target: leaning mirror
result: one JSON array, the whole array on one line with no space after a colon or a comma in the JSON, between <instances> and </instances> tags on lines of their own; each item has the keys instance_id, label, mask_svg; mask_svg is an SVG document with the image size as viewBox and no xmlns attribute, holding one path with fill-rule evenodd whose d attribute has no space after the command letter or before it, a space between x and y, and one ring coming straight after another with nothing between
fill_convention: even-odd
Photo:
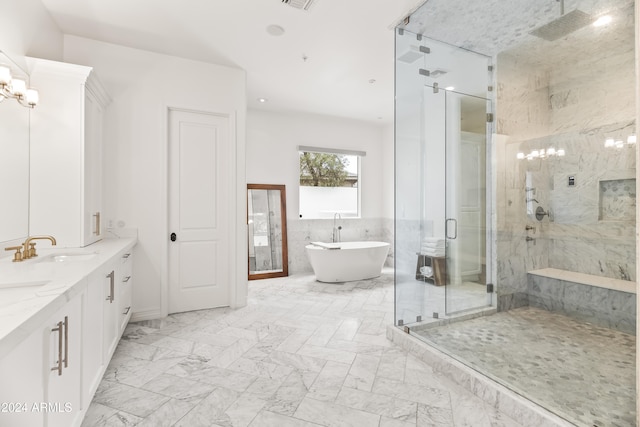
<instances>
[{"instance_id":1,"label":"leaning mirror","mask_svg":"<svg viewBox=\"0 0 640 427\"><path fill-rule=\"evenodd\" d=\"M284 185L248 184L247 200L248 242L248 280L288 276L288 270L286 215L286 194Z\"/></svg>"},{"instance_id":2,"label":"leaning mirror","mask_svg":"<svg viewBox=\"0 0 640 427\"><path fill-rule=\"evenodd\" d=\"M0 96L0 197L4 207L0 224L0 242L23 240L28 234L29 202L29 110L13 99ZM28 73L1 50L0 52L0 65L9 69L13 77L22 79L28 84Z\"/></svg>"}]
</instances>

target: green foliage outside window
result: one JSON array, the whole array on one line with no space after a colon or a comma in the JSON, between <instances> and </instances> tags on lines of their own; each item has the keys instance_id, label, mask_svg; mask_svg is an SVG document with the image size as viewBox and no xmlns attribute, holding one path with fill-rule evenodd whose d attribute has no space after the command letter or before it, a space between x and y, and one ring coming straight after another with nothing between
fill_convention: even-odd
<instances>
[{"instance_id":1,"label":"green foliage outside window","mask_svg":"<svg viewBox=\"0 0 640 427\"><path fill-rule=\"evenodd\" d=\"M300 152L300 186L306 186L329 187L339 187L344 186L348 175L346 168L349 164L348 158L343 155L325 153L307 152Z\"/></svg>"}]
</instances>

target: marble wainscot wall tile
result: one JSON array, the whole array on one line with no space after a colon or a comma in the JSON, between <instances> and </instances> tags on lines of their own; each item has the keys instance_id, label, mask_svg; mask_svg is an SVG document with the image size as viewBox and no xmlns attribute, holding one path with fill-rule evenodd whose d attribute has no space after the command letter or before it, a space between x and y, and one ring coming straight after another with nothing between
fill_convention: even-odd
<instances>
[{"instance_id":1,"label":"marble wainscot wall tile","mask_svg":"<svg viewBox=\"0 0 640 427\"><path fill-rule=\"evenodd\" d=\"M314 241L325 242L332 242L334 219L296 219L287 221L287 234L289 269L289 274L303 273L313 271L306 254L305 246ZM342 241L385 241L393 245L392 237L384 229L384 222L382 218L345 218L336 220L336 226L341 226L340 237ZM390 247L388 258L393 256L393 252Z\"/></svg>"},{"instance_id":2,"label":"marble wainscot wall tile","mask_svg":"<svg viewBox=\"0 0 640 427\"><path fill-rule=\"evenodd\" d=\"M419 220L396 220L396 242L394 263L397 271L407 275L415 274L415 270L417 258L417 253L420 249L421 239L421 226Z\"/></svg>"}]
</instances>

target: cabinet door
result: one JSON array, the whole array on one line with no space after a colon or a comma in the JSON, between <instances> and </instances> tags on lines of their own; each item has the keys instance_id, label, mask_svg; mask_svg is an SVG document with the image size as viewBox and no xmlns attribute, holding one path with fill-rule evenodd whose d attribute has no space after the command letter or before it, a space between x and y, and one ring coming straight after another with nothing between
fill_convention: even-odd
<instances>
[{"instance_id":1,"label":"cabinet door","mask_svg":"<svg viewBox=\"0 0 640 427\"><path fill-rule=\"evenodd\" d=\"M118 335L119 323L118 309L119 299L117 296L116 277L117 277L116 268L112 268L102 279L103 296L103 324L104 352L105 361L110 359L117 345L119 334Z\"/></svg>"},{"instance_id":2,"label":"cabinet door","mask_svg":"<svg viewBox=\"0 0 640 427\"><path fill-rule=\"evenodd\" d=\"M33 404L38 406L44 401L43 388L43 378L45 371L44 339L49 337L44 335L40 329L17 346L6 356L0 360L0 406L0 426L41 427L44 423L44 412L33 410Z\"/></svg>"},{"instance_id":3,"label":"cabinet door","mask_svg":"<svg viewBox=\"0 0 640 427\"><path fill-rule=\"evenodd\" d=\"M82 328L81 309L82 296L77 296L51 317L45 327L45 332L49 332L49 336L47 348L49 371L45 379L45 385L46 395L43 401L48 407L44 408L48 427L68 427L80 424L82 411L80 393L81 395L81 372L82 368L81 355Z\"/></svg>"},{"instance_id":4,"label":"cabinet door","mask_svg":"<svg viewBox=\"0 0 640 427\"><path fill-rule=\"evenodd\" d=\"M120 280L118 293L119 305L119 325L118 336L121 336L131 316L132 298L132 290L133 282L132 271L133 255L131 251L122 254L121 263L118 276Z\"/></svg>"},{"instance_id":5,"label":"cabinet door","mask_svg":"<svg viewBox=\"0 0 640 427\"><path fill-rule=\"evenodd\" d=\"M82 331L83 340L82 345L83 369L82 382L83 380L82 393L82 404L83 408L87 408L101 380L105 361L103 348L104 344L103 337L103 308L104 304L103 289L104 273L100 271L89 276L84 298L83 320Z\"/></svg>"},{"instance_id":6,"label":"cabinet door","mask_svg":"<svg viewBox=\"0 0 640 427\"><path fill-rule=\"evenodd\" d=\"M83 207L83 247L101 239L103 227L101 219L102 175L102 148L103 114L102 107L90 90L86 89L85 96L84 130L85 134L84 143L84 159L83 172L84 176Z\"/></svg>"}]
</instances>

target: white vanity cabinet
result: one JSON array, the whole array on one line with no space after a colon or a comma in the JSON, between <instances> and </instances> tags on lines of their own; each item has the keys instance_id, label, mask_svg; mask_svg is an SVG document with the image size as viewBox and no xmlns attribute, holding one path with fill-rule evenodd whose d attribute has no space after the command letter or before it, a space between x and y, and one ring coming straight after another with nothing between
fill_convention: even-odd
<instances>
[{"instance_id":1,"label":"white vanity cabinet","mask_svg":"<svg viewBox=\"0 0 640 427\"><path fill-rule=\"evenodd\" d=\"M117 274L115 265L111 263L110 267L104 276L102 285L104 298L103 299L103 342L105 357L108 358L112 355L117 345L119 337L119 316L118 303L119 299L117 293Z\"/></svg>"},{"instance_id":2,"label":"white vanity cabinet","mask_svg":"<svg viewBox=\"0 0 640 427\"><path fill-rule=\"evenodd\" d=\"M56 236L58 247L83 247L102 239L103 227L101 219L102 181L102 161L103 113L110 100L108 95L90 67L33 58L28 58L31 85L39 89L41 99L37 107L31 113L30 216L30 235L44 234Z\"/></svg>"},{"instance_id":3,"label":"white vanity cabinet","mask_svg":"<svg viewBox=\"0 0 640 427\"><path fill-rule=\"evenodd\" d=\"M0 395L0 426L40 427L44 425L44 413L32 410L34 405L44 401L43 376L48 374L45 369L44 341L48 334L44 335L39 330L30 335L18 345L7 355L0 360L0 376L1 380Z\"/></svg>"},{"instance_id":4,"label":"white vanity cabinet","mask_svg":"<svg viewBox=\"0 0 640 427\"><path fill-rule=\"evenodd\" d=\"M82 337L82 320L81 315L82 295L78 295L54 314L44 326L44 333L49 333L46 350L48 370L44 383L45 397L43 402L46 406L47 427L66 427L80 424L82 411L81 400L81 383L82 361L81 353Z\"/></svg>"},{"instance_id":5,"label":"white vanity cabinet","mask_svg":"<svg viewBox=\"0 0 640 427\"><path fill-rule=\"evenodd\" d=\"M51 265L51 288L43 287L39 291L28 288L3 294L0 290L0 300L6 308L5 320L22 316L9 331L0 329L0 396L0 426L41 427L79 427L93 398L131 314L132 269L134 238L121 241L106 239L91 246L99 254L83 269L79 262L75 265ZM40 296L30 292L44 292ZM16 301L11 301L11 295L15 295ZM66 284L67 273L70 280Z\"/></svg>"},{"instance_id":6,"label":"white vanity cabinet","mask_svg":"<svg viewBox=\"0 0 640 427\"><path fill-rule=\"evenodd\" d=\"M104 348L105 356L108 360L112 355L123 332L131 316L133 278L132 277L132 251L125 251L119 255L117 260L110 264L104 274L104 278L103 287L104 291L103 310L103 326Z\"/></svg>"},{"instance_id":7,"label":"white vanity cabinet","mask_svg":"<svg viewBox=\"0 0 640 427\"><path fill-rule=\"evenodd\" d=\"M105 356L103 334L104 327L103 320L104 291L103 286L105 273L101 269L93 273L88 277L86 289L84 293L83 320L83 333L82 356L83 360L82 371L82 404L83 408L87 408L100 382L108 360Z\"/></svg>"},{"instance_id":8,"label":"white vanity cabinet","mask_svg":"<svg viewBox=\"0 0 640 427\"><path fill-rule=\"evenodd\" d=\"M81 382L82 360L81 352L82 338L82 295L78 295L65 304L43 323L10 353L0 360L0 405L6 404L6 407L0 406L0 426L33 426L64 427L80 425L84 413L81 403Z\"/></svg>"},{"instance_id":9,"label":"white vanity cabinet","mask_svg":"<svg viewBox=\"0 0 640 427\"><path fill-rule=\"evenodd\" d=\"M131 317L132 302L133 274L133 251L129 251L122 254L117 271L119 281L118 286L118 316L119 322L118 326L119 336L121 336Z\"/></svg>"}]
</instances>

